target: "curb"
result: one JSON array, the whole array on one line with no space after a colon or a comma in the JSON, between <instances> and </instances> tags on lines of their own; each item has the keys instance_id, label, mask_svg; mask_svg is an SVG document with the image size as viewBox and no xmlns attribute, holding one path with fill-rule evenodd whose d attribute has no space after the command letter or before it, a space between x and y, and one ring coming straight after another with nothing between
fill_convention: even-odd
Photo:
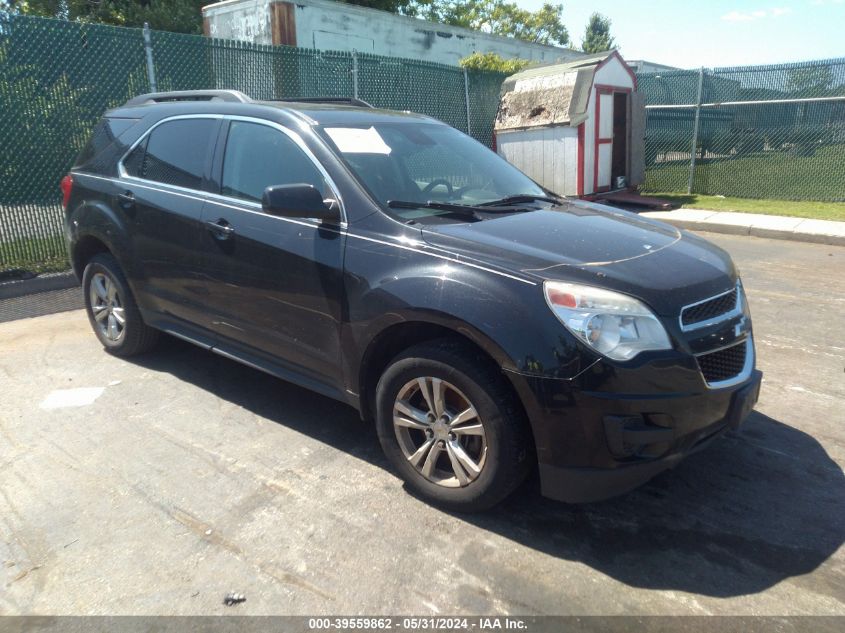
<instances>
[{"instance_id":1,"label":"curb","mask_svg":"<svg viewBox=\"0 0 845 633\"><path fill-rule=\"evenodd\" d=\"M754 224L753 218L747 223L724 222L717 219L696 219L672 217L670 212L647 212L640 215L665 222L679 228L690 230L736 235L742 235L765 238L840 246L845 246L845 230L840 234L835 234L822 231L810 231L797 229L768 227ZM806 222L814 222L813 219Z\"/></svg>"},{"instance_id":2,"label":"curb","mask_svg":"<svg viewBox=\"0 0 845 633\"><path fill-rule=\"evenodd\" d=\"M6 281L0 283L0 300L16 298L32 294L51 291L68 289L79 285L78 281L72 272L39 276L31 279Z\"/></svg>"}]
</instances>

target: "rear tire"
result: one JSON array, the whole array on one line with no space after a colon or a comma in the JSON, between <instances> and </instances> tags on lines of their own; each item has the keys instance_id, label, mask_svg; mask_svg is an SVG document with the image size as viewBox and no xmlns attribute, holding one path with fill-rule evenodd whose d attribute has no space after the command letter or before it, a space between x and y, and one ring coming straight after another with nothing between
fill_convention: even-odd
<instances>
[{"instance_id":1,"label":"rear tire","mask_svg":"<svg viewBox=\"0 0 845 633\"><path fill-rule=\"evenodd\" d=\"M126 357L142 353L153 347L159 338L159 332L145 324L123 273L115 258L107 253L99 253L91 259L84 270L82 283L87 314L94 333L108 352L117 356Z\"/></svg>"},{"instance_id":2,"label":"rear tire","mask_svg":"<svg viewBox=\"0 0 845 633\"><path fill-rule=\"evenodd\" d=\"M376 391L376 423L380 442L387 457L410 488L422 497L446 509L467 512L486 510L503 500L524 481L534 457L527 422L520 405L500 370L478 351L459 341L443 339L414 346L393 360L380 379Z\"/></svg>"}]
</instances>

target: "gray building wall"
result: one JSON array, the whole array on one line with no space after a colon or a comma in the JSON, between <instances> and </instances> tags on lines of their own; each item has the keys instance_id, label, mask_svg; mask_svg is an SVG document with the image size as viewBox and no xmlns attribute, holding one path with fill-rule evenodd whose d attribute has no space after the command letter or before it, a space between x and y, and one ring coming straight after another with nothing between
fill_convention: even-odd
<instances>
[{"instance_id":1,"label":"gray building wall","mask_svg":"<svg viewBox=\"0 0 845 633\"><path fill-rule=\"evenodd\" d=\"M676 70L680 70L680 68L645 60L625 60L635 73L646 73L666 71Z\"/></svg>"},{"instance_id":2,"label":"gray building wall","mask_svg":"<svg viewBox=\"0 0 845 633\"><path fill-rule=\"evenodd\" d=\"M321 50L357 51L387 56L418 59L429 62L457 65L460 59L474 52L494 52L505 58L521 58L543 63L571 60L584 54L569 49L531 43L462 28L434 23L381 11L325 0L297 0L293 2L274 0L228 0L202 8L205 34L212 37L245 41L260 44L290 45Z\"/></svg>"}]
</instances>

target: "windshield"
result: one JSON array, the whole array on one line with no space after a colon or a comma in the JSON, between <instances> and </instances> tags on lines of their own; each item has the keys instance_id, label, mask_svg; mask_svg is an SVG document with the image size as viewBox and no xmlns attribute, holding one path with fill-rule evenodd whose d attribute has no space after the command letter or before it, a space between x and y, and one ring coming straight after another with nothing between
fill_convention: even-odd
<instances>
[{"instance_id":1,"label":"windshield","mask_svg":"<svg viewBox=\"0 0 845 633\"><path fill-rule=\"evenodd\" d=\"M360 181L383 206L401 201L423 205L429 202L471 206L481 205L516 195L547 196L543 189L488 148L466 135L444 124L413 122L367 124L356 126L324 126L321 130ZM391 213L407 220L451 214L449 209L412 206L391 204Z\"/></svg>"}]
</instances>

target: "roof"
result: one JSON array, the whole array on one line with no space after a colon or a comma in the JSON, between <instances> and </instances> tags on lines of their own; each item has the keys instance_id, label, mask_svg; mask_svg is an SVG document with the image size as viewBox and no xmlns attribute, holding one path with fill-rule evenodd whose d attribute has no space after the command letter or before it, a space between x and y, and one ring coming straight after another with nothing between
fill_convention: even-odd
<instances>
[{"instance_id":1,"label":"roof","mask_svg":"<svg viewBox=\"0 0 845 633\"><path fill-rule=\"evenodd\" d=\"M309 102L267 101L255 101L255 105L265 106L288 111L298 112L308 118L312 124L320 125L344 123L381 123L394 121L398 119L415 119L420 121L439 122L428 116L414 112L362 107L340 104Z\"/></svg>"},{"instance_id":2,"label":"roof","mask_svg":"<svg viewBox=\"0 0 845 633\"><path fill-rule=\"evenodd\" d=\"M607 51L600 53L586 56L566 62L549 64L530 67L506 78L503 85L513 84L518 81L538 77L553 76L578 70L584 68L594 68L613 54L614 51Z\"/></svg>"},{"instance_id":3,"label":"roof","mask_svg":"<svg viewBox=\"0 0 845 633\"><path fill-rule=\"evenodd\" d=\"M577 125L586 118L589 94L593 84L593 76L598 67L610 57L619 54L614 51L608 51L564 63L552 64L529 68L506 78L502 85L500 102L495 125L496 131L551 125Z\"/></svg>"},{"instance_id":4,"label":"roof","mask_svg":"<svg viewBox=\"0 0 845 633\"><path fill-rule=\"evenodd\" d=\"M250 116L274 119L281 113L290 114L311 125L364 124L374 124L395 121L401 119L423 122L439 122L432 118L421 114L327 102L256 101L251 100L241 102L214 100L188 100L139 103L135 104L129 103L109 111L110 115L130 118L143 117L152 112L165 117L189 114L216 114Z\"/></svg>"}]
</instances>

